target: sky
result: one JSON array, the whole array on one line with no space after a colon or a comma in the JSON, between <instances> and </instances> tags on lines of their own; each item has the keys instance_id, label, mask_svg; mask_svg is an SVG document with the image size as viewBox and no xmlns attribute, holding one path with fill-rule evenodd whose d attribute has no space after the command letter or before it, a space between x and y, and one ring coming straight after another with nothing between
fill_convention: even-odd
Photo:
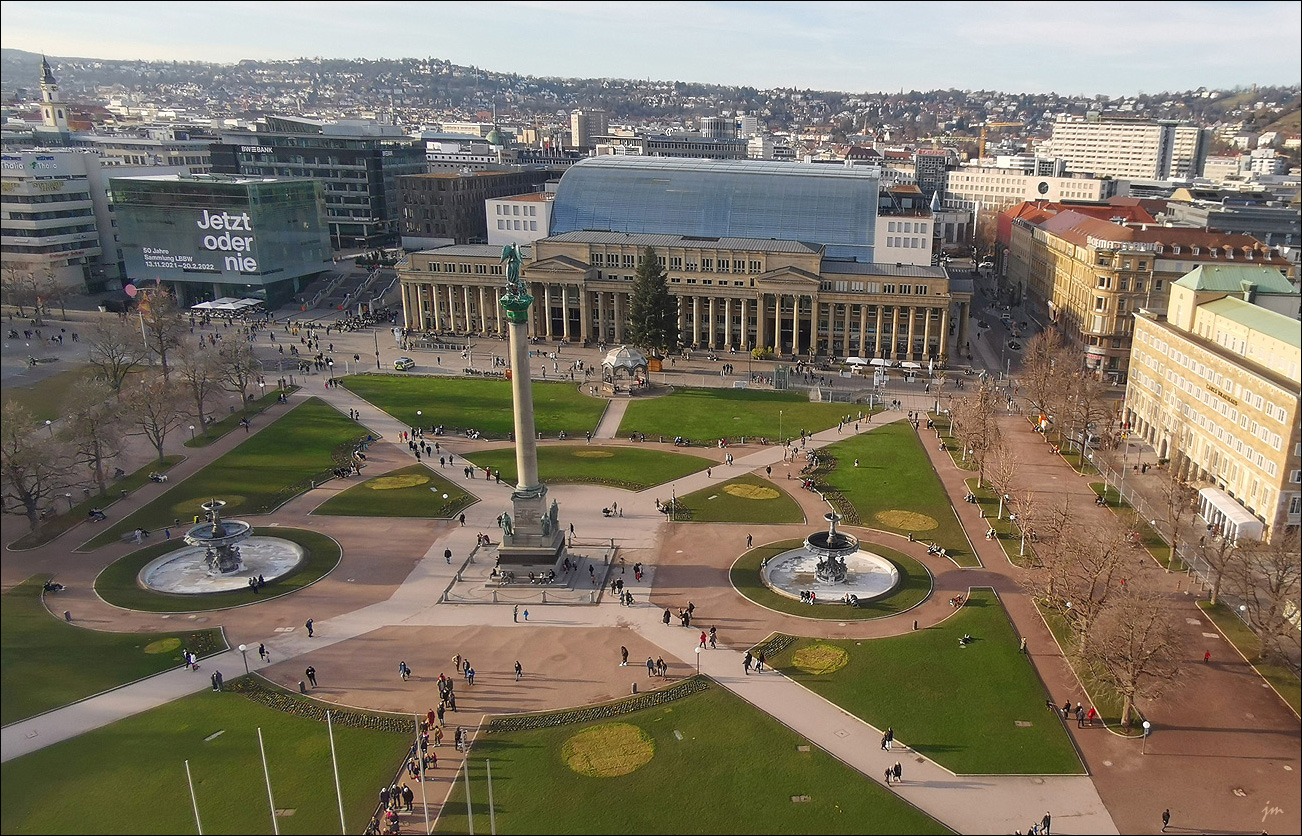
<instances>
[{"instance_id":1,"label":"sky","mask_svg":"<svg viewBox=\"0 0 1302 836\"><path fill-rule=\"evenodd\" d=\"M853 92L950 89L1116 96L1207 88L1297 84L1302 76L1302 2L673 2L639 3L565 2L140 2L15 2L0 2L0 46L65 57L197 60L230 63L245 59L432 57L491 70L538 76L647 79Z\"/></svg>"}]
</instances>

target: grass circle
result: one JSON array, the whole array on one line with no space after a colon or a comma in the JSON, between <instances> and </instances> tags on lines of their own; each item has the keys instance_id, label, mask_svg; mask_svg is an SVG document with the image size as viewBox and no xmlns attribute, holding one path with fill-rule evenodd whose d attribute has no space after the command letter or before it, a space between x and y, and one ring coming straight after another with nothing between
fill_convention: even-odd
<instances>
[{"instance_id":1,"label":"grass circle","mask_svg":"<svg viewBox=\"0 0 1302 836\"><path fill-rule=\"evenodd\" d=\"M816 643L797 650L793 655L793 664L802 671L812 675L822 675L829 674L844 667L848 662L848 652L844 649L834 645L822 643Z\"/></svg>"},{"instance_id":2,"label":"grass circle","mask_svg":"<svg viewBox=\"0 0 1302 836\"><path fill-rule=\"evenodd\" d=\"M392 490L410 488L426 484L430 481L430 477L417 474L398 475L377 477L368 481L367 486L372 490Z\"/></svg>"},{"instance_id":3,"label":"grass circle","mask_svg":"<svg viewBox=\"0 0 1302 836\"><path fill-rule=\"evenodd\" d=\"M181 639L173 637L155 641L147 645L142 651L147 654L162 654L169 653L177 649L181 646Z\"/></svg>"},{"instance_id":4,"label":"grass circle","mask_svg":"<svg viewBox=\"0 0 1302 836\"><path fill-rule=\"evenodd\" d=\"M615 456L613 452L602 450L580 450L574 452L574 456L582 458L610 458Z\"/></svg>"},{"instance_id":5,"label":"grass circle","mask_svg":"<svg viewBox=\"0 0 1302 836\"><path fill-rule=\"evenodd\" d=\"M765 486L741 483L727 485L723 488L724 492L740 498L752 500L770 500L779 498L782 494L777 489Z\"/></svg>"},{"instance_id":6,"label":"grass circle","mask_svg":"<svg viewBox=\"0 0 1302 836\"><path fill-rule=\"evenodd\" d=\"M877 521L889 527L898 529L916 531L929 531L939 527L939 523L933 517L916 512L899 510L879 511L875 516Z\"/></svg>"},{"instance_id":7,"label":"grass circle","mask_svg":"<svg viewBox=\"0 0 1302 836\"><path fill-rule=\"evenodd\" d=\"M590 777L616 777L632 773L646 764L653 758L655 753L653 740L640 728L628 723L609 723L587 729L566 740L562 747L561 756L566 765L576 773Z\"/></svg>"}]
</instances>

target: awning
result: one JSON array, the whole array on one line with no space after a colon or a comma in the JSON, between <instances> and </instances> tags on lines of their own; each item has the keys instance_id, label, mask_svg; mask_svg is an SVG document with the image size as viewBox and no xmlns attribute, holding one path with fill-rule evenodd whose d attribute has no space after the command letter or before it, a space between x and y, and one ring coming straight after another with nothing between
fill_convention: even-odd
<instances>
[{"instance_id":1,"label":"awning","mask_svg":"<svg viewBox=\"0 0 1302 836\"><path fill-rule=\"evenodd\" d=\"M1232 540L1246 539L1251 540L1261 540L1264 527L1263 523L1225 491L1214 487L1206 487L1199 490L1199 514L1210 524L1223 526L1225 536Z\"/></svg>"},{"instance_id":2,"label":"awning","mask_svg":"<svg viewBox=\"0 0 1302 836\"><path fill-rule=\"evenodd\" d=\"M869 365L869 361L861 357L854 356L850 357L847 357L843 362L848 365L861 366Z\"/></svg>"},{"instance_id":3,"label":"awning","mask_svg":"<svg viewBox=\"0 0 1302 836\"><path fill-rule=\"evenodd\" d=\"M922 367L920 363L909 361L905 361L900 364L902 368L909 369L921 369Z\"/></svg>"},{"instance_id":4,"label":"awning","mask_svg":"<svg viewBox=\"0 0 1302 836\"><path fill-rule=\"evenodd\" d=\"M870 365L880 367L886 367L890 365L890 361L880 358L875 358L870 361Z\"/></svg>"}]
</instances>

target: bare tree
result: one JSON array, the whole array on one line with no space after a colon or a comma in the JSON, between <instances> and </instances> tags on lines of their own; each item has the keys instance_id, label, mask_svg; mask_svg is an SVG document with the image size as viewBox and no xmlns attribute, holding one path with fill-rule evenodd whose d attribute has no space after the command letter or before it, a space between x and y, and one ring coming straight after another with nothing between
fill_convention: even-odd
<instances>
[{"instance_id":1,"label":"bare tree","mask_svg":"<svg viewBox=\"0 0 1302 836\"><path fill-rule=\"evenodd\" d=\"M1187 519L1191 518L1196 506L1197 490L1179 476L1179 468L1172 464L1166 468L1159 486L1160 507L1164 514L1164 520L1169 529L1170 558L1167 564L1167 571L1171 571L1171 562L1175 560L1181 543L1180 537L1182 527Z\"/></svg>"},{"instance_id":2,"label":"bare tree","mask_svg":"<svg viewBox=\"0 0 1302 836\"><path fill-rule=\"evenodd\" d=\"M261 377L262 365L255 352L252 344L247 339L241 338L223 340L218 351L220 372L222 381L227 390L239 395L243 407L247 410L248 400L247 392Z\"/></svg>"},{"instance_id":3,"label":"bare tree","mask_svg":"<svg viewBox=\"0 0 1302 836\"><path fill-rule=\"evenodd\" d=\"M179 348L184 337L188 333L189 327L180 310L176 298L165 285L158 285L140 291L143 295L138 310L146 342L151 352L158 355L164 378L170 376L169 358L172 352Z\"/></svg>"},{"instance_id":4,"label":"bare tree","mask_svg":"<svg viewBox=\"0 0 1302 836\"><path fill-rule=\"evenodd\" d=\"M136 433L143 435L155 449L160 463L164 460L163 448L168 435L180 425L183 408L183 396L177 387L161 374L154 373L146 376L138 385L130 385L122 390L121 396L124 418Z\"/></svg>"},{"instance_id":5,"label":"bare tree","mask_svg":"<svg viewBox=\"0 0 1302 836\"><path fill-rule=\"evenodd\" d=\"M990 484L998 494L999 500L997 519L1002 520L1006 499L1011 497L1014 481L1021 468L1021 461L1017 451L1000 438L991 447L987 456Z\"/></svg>"},{"instance_id":6,"label":"bare tree","mask_svg":"<svg viewBox=\"0 0 1302 836\"><path fill-rule=\"evenodd\" d=\"M1295 530L1288 533L1278 531L1269 543L1254 543L1246 547L1242 559L1230 579L1231 587L1244 601L1246 619L1261 641L1261 657L1264 661L1287 664L1291 667L1302 642L1299 621L1302 617L1298 607L1299 587L1302 580L1302 557L1299 552L1299 533Z\"/></svg>"},{"instance_id":7,"label":"bare tree","mask_svg":"<svg viewBox=\"0 0 1302 836\"><path fill-rule=\"evenodd\" d=\"M208 421L208 404L212 397L222 387L224 370L221 358L215 349L205 348L202 340L187 339L182 343L177 355L177 370L178 384L185 390L201 430L206 433Z\"/></svg>"},{"instance_id":8,"label":"bare tree","mask_svg":"<svg viewBox=\"0 0 1302 836\"><path fill-rule=\"evenodd\" d=\"M1127 594L1117 596L1101 610L1093 626L1090 642L1081 648L1079 657L1084 664L1079 666L1089 678L1122 695L1121 724L1126 729L1132 725L1135 702L1139 699L1154 699L1178 679L1181 668L1180 656L1182 645L1174 622L1175 614L1169 600L1154 590L1133 589Z\"/></svg>"},{"instance_id":9,"label":"bare tree","mask_svg":"<svg viewBox=\"0 0 1302 836\"><path fill-rule=\"evenodd\" d=\"M69 297L74 294L74 288L57 280L51 269L47 267L39 278L35 281L36 304L38 308L43 308L48 315L50 305L59 305L61 318L66 320L66 303Z\"/></svg>"},{"instance_id":10,"label":"bare tree","mask_svg":"<svg viewBox=\"0 0 1302 836\"><path fill-rule=\"evenodd\" d=\"M1090 436L1096 433L1102 434L1115 414L1115 408L1111 401L1112 394L1098 378L1091 374L1075 374L1071 377L1064 417L1069 439L1075 437L1079 428L1079 448L1083 463Z\"/></svg>"},{"instance_id":11,"label":"bare tree","mask_svg":"<svg viewBox=\"0 0 1302 836\"><path fill-rule=\"evenodd\" d=\"M100 493L107 491L106 467L121 453L123 428L116 404L110 400L114 390L102 379L82 380L73 386L64 405L65 427L62 434L70 443L70 449L77 463L87 467Z\"/></svg>"},{"instance_id":12,"label":"bare tree","mask_svg":"<svg viewBox=\"0 0 1302 836\"><path fill-rule=\"evenodd\" d=\"M1069 519L1063 514L1064 523L1051 536L1049 543L1038 552L1043 569L1030 579L1030 587L1045 606L1059 614L1073 630L1076 648L1081 649L1090 643L1090 635L1094 622L1120 591L1133 551L1122 529L1115 521L1085 524L1074 518ZM1045 520L1051 528L1054 520Z\"/></svg>"},{"instance_id":13,"label":"bare tree","mask_svg":"<svg viewBox=\"0 0 1302 836\"><path fill-rule=\"evenodd\" d=\"M1059 399L1064 377L1062 366L1063 350L1061 337L1055 329L1048 329L1034 335L1026 342L1022 370L1018 378L1021 394L1035 411L1046 416L1051 416Z\"/></svg>"},{"instance_id":14,"label":"bare tree","mask_svg":"<svg viewBox=\"0 0 1302 836\"><path fill-rule=\"evenodd\" d=\"M4 405L0 420L0 489L5 511L21 513L27 517L32 531L40 525L42 509L61 491L74 482L72 461L61 446L39 433L44 426L22 405L12 401Z\"/></svg>"},{"instance_id":15,"label":"bare tree","mask_svg":"<svg viewBox=\"0 0 1302 836\"><path fill-rule=\"evenodd\" d=\"M1196 545L1191 544L1190 551L1209 567L1212 587L1210 601L1213 605L1217 603L1226 578L1239 572L1247 556L1247 548L1240 548L1236 541L1224 536L1210 534L1200 538Z\"/></svg>"},{"instance_id":16,"label":"bare tree","mask_svg":"<svg viewBox=\"0 0 1302 836\"><path fill-rule=\"evenodd\" d=\"M6 261L0 274L0 293L5 303L16 306L19 317L25 317L25 307L37 307L36 275L32 264L18 261ZM36 325L41 324L39 311L35 311Z\"/></svg>"},{"instance_id":17,"label":"bare tree","mask_svg":"<svg viewBox=\"0 0 1302 836\"><path fill-rule=\"evenodd\" d=\"M979 483L984 483L985 475L986 453L999 439L999 429L994 419L998 399L994 387L988 383L982 383L972 394L952 399L952 428L964 446L964 458L972 457L977 464Z\"/></svg>"},{"instance_id":18,"label":"bare tree","mask_svg":"<svg viewBox=\"0 0 1302 836\"><path fill-rule=\"evenodd\" d=\"M141 332L130 321L116 319L101 322L93 327L87 337L89 363L107 382L114 391L119 391L130 374L140 368L149 355Z\"/></svg>"}]
</instances>

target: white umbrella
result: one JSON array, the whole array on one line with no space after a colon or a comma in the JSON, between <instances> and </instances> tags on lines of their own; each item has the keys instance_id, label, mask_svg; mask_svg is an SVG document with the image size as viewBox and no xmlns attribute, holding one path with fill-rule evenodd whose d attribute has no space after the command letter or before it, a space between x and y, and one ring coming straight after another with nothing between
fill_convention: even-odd
<instances>
[{"instance_id":1,"label":"white umbrella","mask_svg":"<svg viewBox=\"0 0 1302 836\"><path fill-rule=\"evenodd\" d=\"M867 359L855 356L847 357L843 362L846 364L856 366L864 366L869 365L869 361Z\"/></svg>"}]
</instances>

